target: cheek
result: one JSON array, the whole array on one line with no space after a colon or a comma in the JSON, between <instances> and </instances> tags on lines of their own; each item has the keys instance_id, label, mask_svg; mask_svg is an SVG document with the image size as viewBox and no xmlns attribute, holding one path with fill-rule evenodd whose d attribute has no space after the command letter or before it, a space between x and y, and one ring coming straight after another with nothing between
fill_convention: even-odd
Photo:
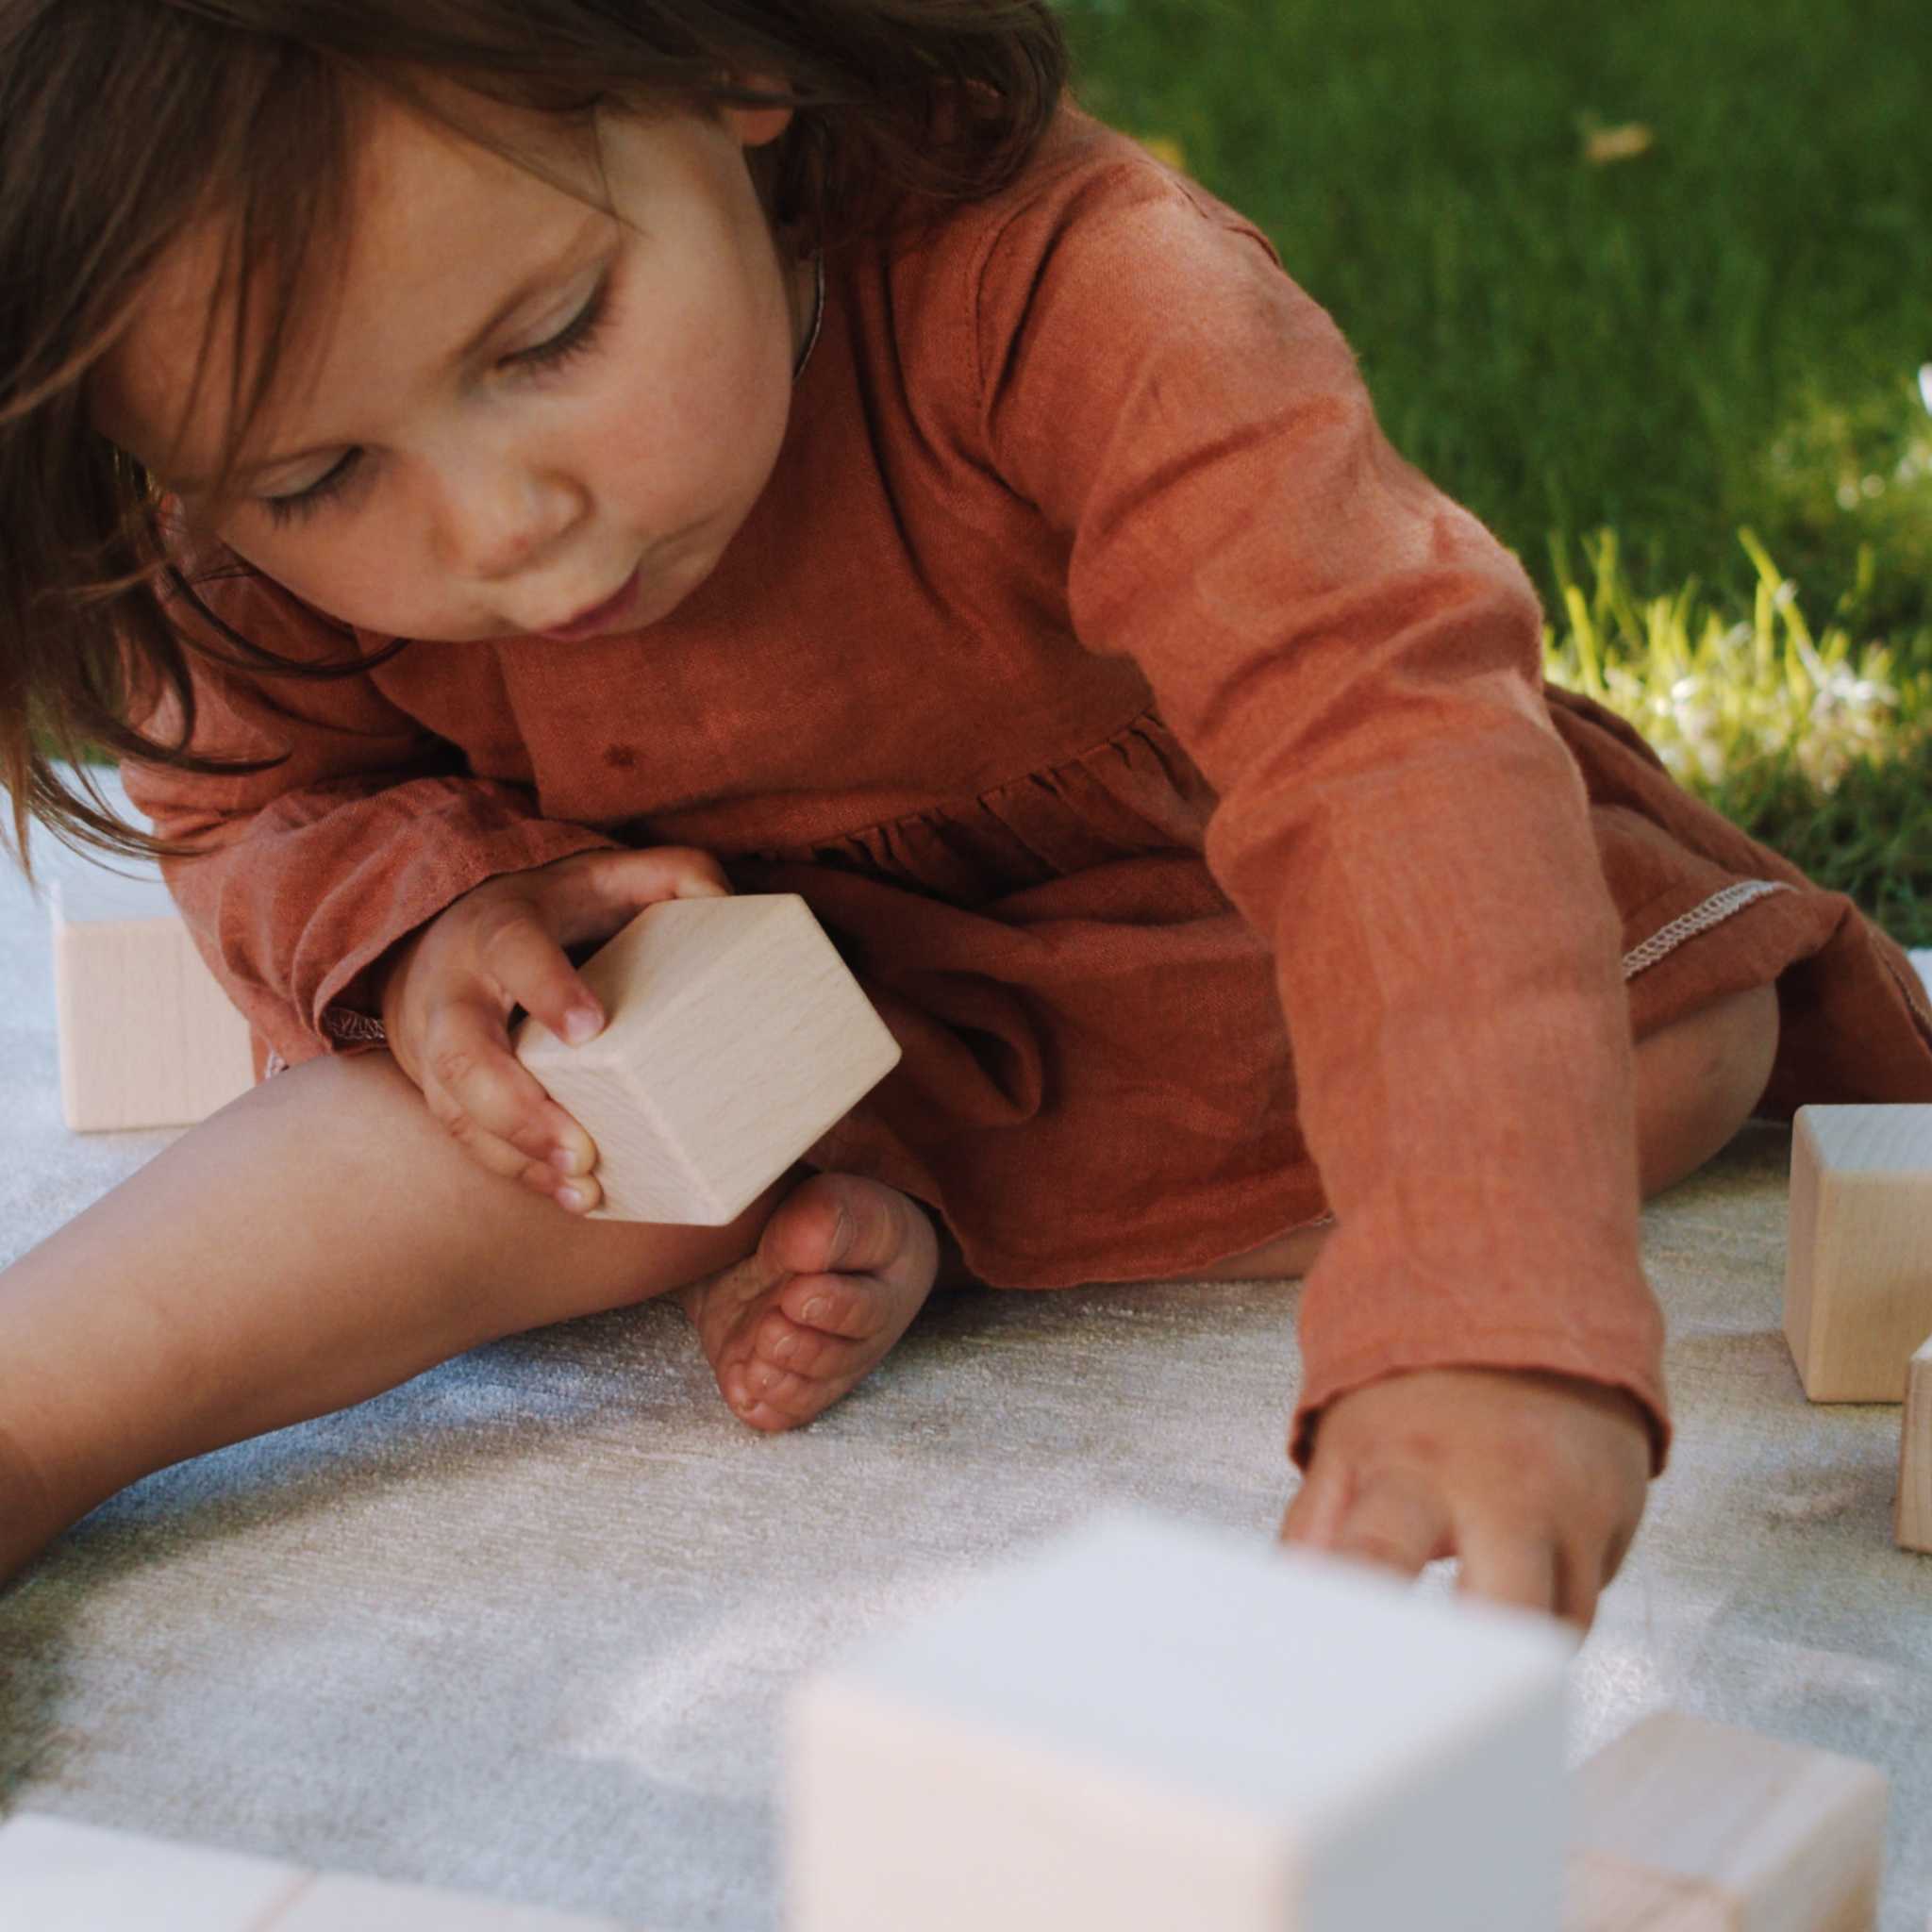
<instances>
[{"instance_id":1,"label":"cheek","mask_svg":"<svg viewBox=\"0 0 1932 1932\"><path fill-rule=\"evenodd\" d=\"M248 530L223 532L224 540L238 556L297 597L338 620L375 630L392 630L400 634L433 628L433 616L417 594L426 579L419 559L413 562L402 519L375 517L358 520L353 532L338 536L319 530L309 532Z\"/></svg>"},{"instance_id":2,"label":"cheek","mask_svg":"<svg viewBox=\"0 0 1932 1932\"><path fill-rule=\"evenodd\" d=\"M608 406L584 424L580 447L602 497L654 524L725 507L759 487L771 472L790 417L791 372L783 342L775 355L765 344L739 342L682 358L682 367L658 365L652 379L626 378L608 398Z\"/></svg>"}]
</instances>

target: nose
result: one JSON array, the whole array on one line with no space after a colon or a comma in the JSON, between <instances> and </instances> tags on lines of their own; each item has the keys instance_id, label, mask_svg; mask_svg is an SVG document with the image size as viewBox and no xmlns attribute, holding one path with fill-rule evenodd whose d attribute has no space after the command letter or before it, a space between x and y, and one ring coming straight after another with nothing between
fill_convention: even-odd
<instances>
[{"instance_id":1,"label":"nose","mask_svg":"<svg viewBox=\"0 0 1932 1932\"><path fill-rule=\"evenodd\" d=\"M515 451L472 452L449 466L441 481L442 546L445 565L460 577L494 585L548 561L589 513L589 496L580 484L558 469L522 458Z\"/></svg>"}]
</instances>

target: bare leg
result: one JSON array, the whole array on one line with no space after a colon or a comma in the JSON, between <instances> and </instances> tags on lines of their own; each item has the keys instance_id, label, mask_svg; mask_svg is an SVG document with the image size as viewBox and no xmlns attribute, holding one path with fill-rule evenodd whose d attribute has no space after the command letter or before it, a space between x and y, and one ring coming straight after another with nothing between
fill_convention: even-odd
<instances>
[{"instance_id":1,"label":"bare leg","mask_svg":"<svg viewBox=\"0 0 1932 1932\"><path fill-rule=\"evenodd\" d=\"M1774 988L1761 987L1725 998L1636 1043L1640 1173L1644 1198L1659 1193L1700 1168L1724 1147L1750 1117L1769 1082L1779 1039L1779 1014ZM1202 1279L1272 1279L1305 1274L1325 1243L1330 1223L1293 1230L1260 1248L1196 1272Z\"/></svg>"},{"instance_id":2,"label":"bare leg","mask_svg":"<svg viewBox=\"0 0 1932 1932\"><path fill-rule=\"evenodd\" d=\"M789 1177L726 1227L709 1228L583 1221L476 1166L446 1137L387 1054L308 1062L257 1089L179 1140L117 1189L0 1274L0 1578L89 1508L138 1477L187 1457L355 1403L496 1337L650 1298L729 1266L751 1252Z\"/></svg>"}]
</instances>

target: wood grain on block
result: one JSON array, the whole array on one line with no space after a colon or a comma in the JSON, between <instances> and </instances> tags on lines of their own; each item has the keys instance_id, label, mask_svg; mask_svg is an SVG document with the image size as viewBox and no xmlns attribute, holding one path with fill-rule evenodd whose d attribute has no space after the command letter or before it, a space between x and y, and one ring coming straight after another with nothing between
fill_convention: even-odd
<instances>
[{"instance_id":1,"label":"wood grain on block","mask_svg":"<svg viewBox=\"0 0 1932 1932\"><path fill-rule=\"evenodd\" d=\"M730 1222L898 1063L900 1049L800 896L771 894L664 902L648 908L582 967L583 975L605 1007L607 1024L595 1040L573 1048L533 1019L518 1028L517 1056L596 1143L605 1218L716 1225Z\"/></svg>"},{"instance_id":2,"label":"wood grain on block","mask_svg":"<svg viewBox=\"0 0 1932 1932\"><path fill-rule=\"evenodd\" d=\"M1932 1554L1932 1337L1911 1357L1902 1425L1899 1478L1895 1510L1895 1541L1902 1548Z\"/></svg>"},{"instance_id":3,"label":"wood grain on block","mask_svg":"<svg viewBox=\"0 0 1932 1932\"><path fill-rule=\"evenodd\" d=\"M1562 1773L1565 1670L1574 1641L1551 1621L1468 1601L1430 1601L1368 1568L1141 1514L1109 1511L1076 1533L967 1586L941 1610L808 1681L791 1703L783 1770L789 1932L1055 1932L1088 1924L1120 1932L1357 1932L1368 1926L1457 1932L1548 1932L1560 1911L1567 1793Z\"/></svg>"},{"instance_id":4,"label":"wood grain on block","mask_svg":"<svg viewBox=\"0 0 1932 1932\"><path fill-rule=\"evenodd\" d=\"M258 1932L308 1881L305 1872L267 1859L74 1823L39 1814L23 1814L0 1827L0 1926L29 1932Z\"/></svg>"},{"instance_id":5,"label":"wood grain on block","mask_svg":"<svg viewBox=\"0 0 1932 1932\"><path fill-rule=\"evenodd\" d=\"M1784 1327L1805 1391L1811 1401L1897 1402L1904 1398L1907 1361L1932 1328L1932 1105L1856 1106L1810 1106L1797 1110L1793 1128Z\"/></svg>"},{"instance_id":6,"label":"wood grain on block","mask_svg":"<svg viewBox=\"0 0 1932 1932\"><path fill-rule=\"evenodd\" d=\"M411 1885L391 1884L346 1874L318 1875L283 1911L264 1923L259 1932L624 1932L616 1921L565 1914L549 1909Z\"/></svg>"},{"instance_id":7,"label":"wood grain on block","mask_svg":"<svg viewBox=\"0 0 1932 1932\"><path fill-rule=\"evenodd\" d=\"M204 961L155 868L122 875L75 863L55 879L51 894L57 1033L64 1120L71 1130L89 1131L189 1125L206 1118L254 1084L250 1030ZM139 860L115 861L138 869Z\"/></svg>"},{"instance_id":8,"label":"wood grain on block","mask_svg":"<svg viewBox=\"0 0 1932 1932\"><path fill-rule=\"evenodd\" d=\"M1564 1932L1872 1932L1877 1908L1889 1794L1887 1776L1874 1765L1674 1712L1647 1717L1584 1765L1574 1777L1575 1807Z\"/></svg>"}]
</instances>

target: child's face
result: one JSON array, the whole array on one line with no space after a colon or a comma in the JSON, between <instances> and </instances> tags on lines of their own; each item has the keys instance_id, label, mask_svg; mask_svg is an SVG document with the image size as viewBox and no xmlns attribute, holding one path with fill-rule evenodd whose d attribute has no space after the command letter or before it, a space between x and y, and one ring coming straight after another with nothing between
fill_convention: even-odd
<instances>
[{"instance_id":1,"label":"child's face","mask_svg":"<svg viewBox=\"0 0 1932 1932\"><path fill-rule=\"evenodd\" d=\"M397 108L375 108L328 327L298 333L269 405L245 440L239 498L213 505L195 487L215 469L227 388L226 334L220 329L196 410L182 424L209 303L219 237L204 234L165 262L141 321L96 382L95 419L240 555L325 613L382 634L462 643L534 632L574 639L630 629L659 620L708 576L771 476L788 421L793 362L808 322L812 272L781 255L746 165L746 151L783 131L782 110L728 110L721 120L611 118L602 142L611 213ZM558 141L546 154L594 197L594 166Z\"/></svg>"}]
</instances>

